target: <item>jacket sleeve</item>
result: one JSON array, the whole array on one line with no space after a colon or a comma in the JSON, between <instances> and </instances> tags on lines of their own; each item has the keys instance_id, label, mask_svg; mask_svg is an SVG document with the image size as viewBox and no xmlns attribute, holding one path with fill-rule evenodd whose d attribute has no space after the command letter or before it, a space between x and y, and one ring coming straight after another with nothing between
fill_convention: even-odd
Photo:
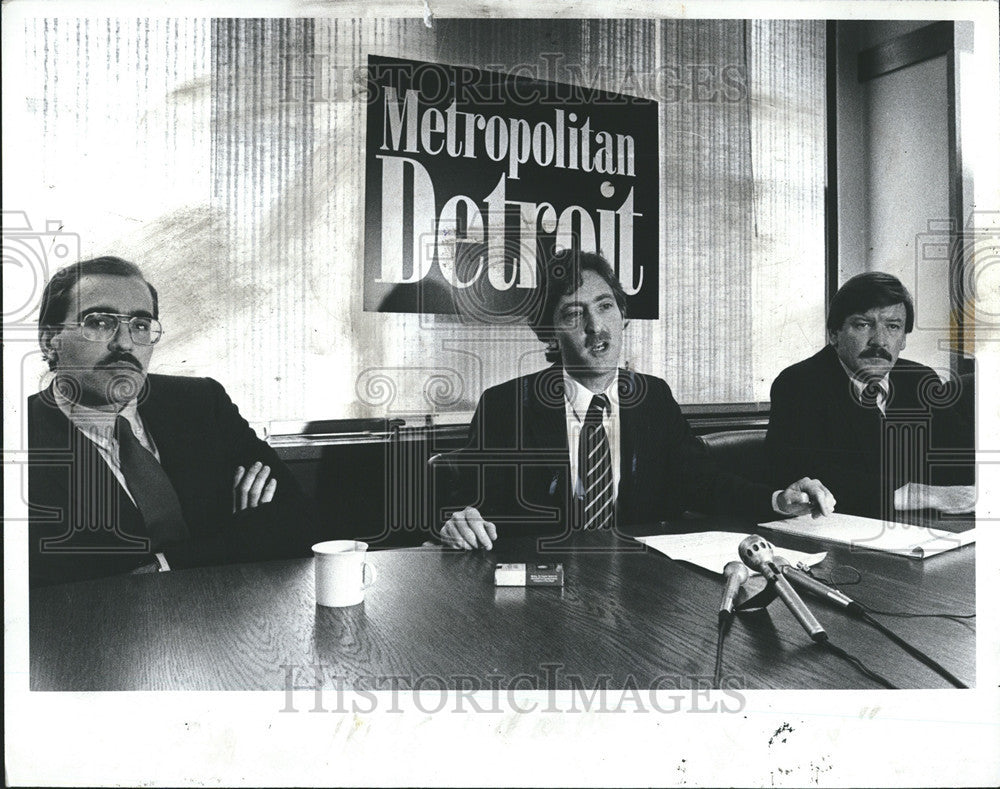
<instances>
[{"instance_id":1,"label":"jacket sleeve","mask_svg":"<svg viewBox=\"0 0 1000 789\"><path fill-rule=\"evenodd\" d=\"M831 446L823 439L819 420L827 419L816 406L830 393L809 390L784 372L772 384L769 424L766 439L766 454L774 488L781 489L804 477L817 478L835 497L838 510L861 515L877 516L880 508L881 486L877 447L866 457Z\"/></svg>"},{"instance_id":2,"label":"jacket sleeve","mask_svg":"<svg viewBox=\"0 0 1000 789\"><path fill-rule=\"evenodd\" d=\"M175 568L230 562L245 562L309 556L311 545L322 539L314 504L304 493L297 481L272 448L258 437L219 383L211 379L206 379L210 397L213 426L212 439L221 443L228 468L218 472L224 474L226 500L212 503L214 511L221 513L220 528L213 533L202 534L165 552L168 562ZM277 485L274 500L256 507L232 513L232 486L236 468L240 466L247 468L257 461L269 466Z\"/></svg>"},{"instance_id":3,"label":"jacket sleeve","mask_svg":"<svg viewBox=\"0 0 1000 789\"><path fill-rule=\"evenodd\" d=\"M488 519L496 515L497 507L504 508L503 500L514 498L513 487L505 493L500 491L509 481L510 469L498 467L499 461L491 460L506 450L514 450L514 428L509 431L498 430L498 419L508 423L504 412L506 408L496 390L488 390L481 396L469 426L466 442L462 448L441 457L435 468L435 488L442 506L439 510L443 516L450 510L459 510L469 506L477 508Z\"/></svg>"}]
</instances>

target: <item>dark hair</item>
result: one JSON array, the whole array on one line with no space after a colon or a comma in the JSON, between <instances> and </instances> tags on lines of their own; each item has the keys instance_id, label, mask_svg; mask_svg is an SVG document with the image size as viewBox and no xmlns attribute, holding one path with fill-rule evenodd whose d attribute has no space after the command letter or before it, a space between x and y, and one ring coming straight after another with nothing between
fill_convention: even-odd
<instances>
[{"instance_id":1,"label":"dark hair","mask_svg":"<svg viewBox=\"0 0 1000 789\"><path fill-rule=\"evenodd\" d=\"M143 280L149 289L152 299L154 318L158 318L158 297L156 289L147 281L138 266L121 258L110 256L103 256L97 258L80 261L57 271L46 285L43 292L39 312L38 331L39 343L43 351L47 351L48 343L66 321L71 291L80 278L87 275L108 275L126 277L136 277ZM56 359L49 355L48 360L50 369L54 369Z\"/></svg>"},{"instance_id":2,"label":"dark hair","mask_svg":"<svg viewBox=\"0 0 1000 789\"><path fill-rule=\"evenodd\" d=\"M827 321L827 330L831 334L840 330L848 316L866 312L871 309L903 304L906 313L905 332L911 333L914 322L914 310L912 298L906 287L895 276L882 272L872 271L856 275L843 284L831 300Z\"/></svg>"},{"instance_id":3,"label":"dark hair","mask_svg":"<svg viewBox=\"0 0 1000 789\"><path fill-rule=\"evenodd\" d=\"M557 363L561 358L560 350L554 343L553 325L556 306L563 297L581 288L583 271L591 271L599 275L610 288L622 317L626 317L626 294L607 260L599 253L581 252L571 249L566 249L557 252L551 256L542 273L543 304L530 326L539 339L550 345L546 352L546 360Z\"/></svg>"}]
</instances>

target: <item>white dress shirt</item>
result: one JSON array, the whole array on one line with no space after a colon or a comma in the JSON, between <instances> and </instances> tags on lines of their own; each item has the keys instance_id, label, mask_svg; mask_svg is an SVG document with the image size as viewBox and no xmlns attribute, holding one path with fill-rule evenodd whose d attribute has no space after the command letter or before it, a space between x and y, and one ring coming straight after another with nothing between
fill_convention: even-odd
<instances>
[{"instance_id":1,"label":"white dress shirt","mask_svg":"<svg viewBox=\"0 0 1000 789\"><path fill-rule=\"evenodd\" d=\"M53 388L55 402L74 427L78 429L97 447L99 455L107 464L118 483L135 505L135 501L129 489L120 465L118 441L115 437L115 423L119 415L125 417L139 443L153 455L156 460L160 463L160 456L151 435L147 432L137 410L137 400L131 400L119 411L93 409L72 402L62 395L57 386ZM168 570L169 566L163 554L155 554L160 570Z\"/></svg>"},{"instance_id":2,"label":"white dress shirt","mask_svg":"<svg viewBox=\"0 0 1000 789\"><path fill-rule=\"evenodd\" d=\"M575 497L583 497L583 484L580 478L579 459L579 443L583 425L593 397L597 394L604 394L608 399L610 406L603 412L603 424L609 443L611 454L614 485L614 496L616 500L620 477L620 418L617 374L609 387L602 392L594 393L571 376L564 369L563 376L565 387L565 406L570 463L570 469Z\"/></svg>"},{"instance_id":3,"label":"white dress shirt","mask_svg":"<svg viewBox=\"0 0 1000 789\"><path fill-rule=\"evenodd\" d=\"M876 398L876 404L883 416L885 415L885 410L889 392L888 373L884 376L876 381L871 380L865 381L858 378L844 365L842 360L840 360L841 365L850 379L856 396L858 400L862 400L863 392L868 383L876 383L880 389L880 393Z\"/></svg>"}]
</instances>

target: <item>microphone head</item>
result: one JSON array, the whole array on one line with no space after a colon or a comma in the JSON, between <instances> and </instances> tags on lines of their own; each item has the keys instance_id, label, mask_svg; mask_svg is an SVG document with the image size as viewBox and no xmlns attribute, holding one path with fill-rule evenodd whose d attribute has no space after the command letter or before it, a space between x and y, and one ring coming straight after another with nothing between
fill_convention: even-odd
<instances>
[{"instance_id":1,"label":"microphone head","mask_svg":"<svg viewBox=\"0 0 1000 789\"><path fill-rule=\"evenodd\" d=\"M727 563L724 568L724 577L728 580L735 577L740 586L747 581L749 577L749 572L746 565L742 562L733 560Z\"/></svg>"},{"instance_id":2,"label":"microphone head","mask_svg":"<svg viewBox=\"0 0 1000 789\"><path fill-rule=\"evenodd\" d=\"M740 559L750 568L761 573L762 568L774 561L773 546L766 540L758 535L750 535L741 542L738 548Z\"/></svg>"}]
</instances>

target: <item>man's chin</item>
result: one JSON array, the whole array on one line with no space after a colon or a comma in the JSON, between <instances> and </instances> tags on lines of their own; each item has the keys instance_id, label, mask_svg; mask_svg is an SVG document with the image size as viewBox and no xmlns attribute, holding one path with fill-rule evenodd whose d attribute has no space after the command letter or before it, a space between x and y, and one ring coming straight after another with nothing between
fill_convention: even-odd
<instances>
[{"instance_id":1,"label":"man's chin","mask_svg":"<svg viewBox=\"0 0 1000 789\"><path fill-rule=\"evenodd\" d=\"M110 380L107 388L109 402L124 404L138 397L146 378L146 373L127 367L117 370L115 375Z\"/></svg>"},{"instance_id":2,"label":"man's chin","mask_svg":"<svg viewBox=\"0 0 1000 789\"><path fill-rule=\"evenodd\" d=\"M859 377L882 377L891 370L893 363L880 358L868 358L864 359L860 359L856 370Z\"/></svg>"},{"instance_id":3,"label":"man's chin","mask_svg":"<svg viewBox=\"0 0 1000 789\"><path fill-rule=\"evenodd\" d=\"M569 372L578 378L595 378L605 376L617 372L617 365L616 361L599 358L591 357L583 360L579 363L568 367Z\"/></svg>"},{"instance_id":4,"label":"man's chin","mask_svg":"<svg viewBox=\"0 0 1000 789\"><path fill-rule=\"evenodd\" d=\"M123 405L137 398L142 388L146 378L146 372L137 370L129 365L125 365L102 369L104 373L99 386L94 388L93 394L98 400L113 405Z\"/></svg>"}]
</instances>

